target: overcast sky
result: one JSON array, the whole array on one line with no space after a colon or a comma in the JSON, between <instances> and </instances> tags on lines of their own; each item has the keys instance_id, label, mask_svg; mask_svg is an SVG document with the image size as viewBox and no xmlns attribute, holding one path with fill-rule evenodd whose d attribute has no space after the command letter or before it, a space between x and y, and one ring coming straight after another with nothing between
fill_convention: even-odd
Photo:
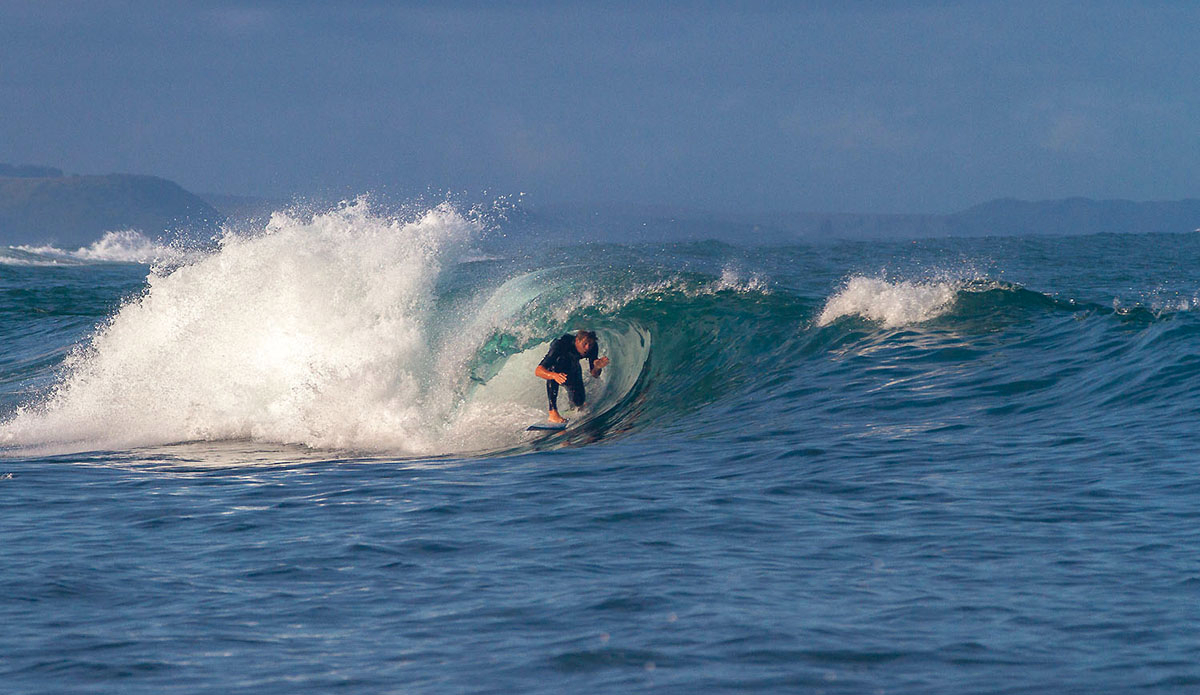
<instances>
[{"instance_id":1,"label":"overcast sky","mask_svg":"<svg viewBox=\"0 0 1200 695\"><path fill-rule=\"evenodd\" d=\"M78 173L136 172L162 175L193 191L275 196L380 190L399 195L444 190L528 195L530 203L619 202L731 211L951 212L998 196L1037 199L1073 196L1151 200L1200 197L1200 10L1197 3L869 2L148 2L0 0L0 161L53 165Z\"/></svg>"}]
</instances>

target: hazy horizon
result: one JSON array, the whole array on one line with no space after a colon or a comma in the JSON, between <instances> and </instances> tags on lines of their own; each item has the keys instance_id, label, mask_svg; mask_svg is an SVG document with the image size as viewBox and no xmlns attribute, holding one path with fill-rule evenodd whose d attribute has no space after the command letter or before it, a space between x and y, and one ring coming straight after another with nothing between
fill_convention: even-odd
<instances>
[{"instance_id":1,"label":"hazy horizon","mask_svg":"<svg viewBox=\"0 0 1200 695\"><path fill-rule=\"evenodd\" d=\"M0 0L0 161L47 165L82 174L125 172L162 176L198 193L278 198L294 195L336 197L371 191L401 198L442 192L523 197L530 206L601 203L718 212L952 213L996 198L1170 200L1198 197L1191 184L1200 150L1191 122L1200 88L1190 77L1200 65L1191 36L1200 8L1176 3L1121 4L1013 3L981 6L958 2L798 3L570 3L522 2L496 7L485 3L193 2L181 7L140 2L46 3Z\"/></svg>"}]
</instances>

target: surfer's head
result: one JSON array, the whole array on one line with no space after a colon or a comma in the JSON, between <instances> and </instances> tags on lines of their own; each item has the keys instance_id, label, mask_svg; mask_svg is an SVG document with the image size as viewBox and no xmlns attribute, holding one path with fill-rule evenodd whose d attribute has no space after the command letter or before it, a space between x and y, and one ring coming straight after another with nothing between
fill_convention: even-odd
<instances>
[{"instance_id":1,"label":"surfer's head","mask_svg":"<svg viewBox=\"0 0 1200 695\"><path fill-rule=\"evenodd\" d=\"M585 330L578 330L575 336L575 345L576 349L580 355L587 355L597 343L597 339L594 332Z\"/></svg>"}]
</instances>

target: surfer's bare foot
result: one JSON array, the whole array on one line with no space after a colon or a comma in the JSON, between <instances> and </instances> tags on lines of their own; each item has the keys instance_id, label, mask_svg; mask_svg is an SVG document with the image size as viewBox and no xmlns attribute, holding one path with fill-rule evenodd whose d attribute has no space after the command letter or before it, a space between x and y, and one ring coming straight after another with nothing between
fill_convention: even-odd
<instances>
[{"instance_id":1,"label":"surfer's bare foot","mask_svg":"<svg viewBox=\"0 0 1200 695\"><path fill-rule=\"evenodd\" d=\"M555 410L550 410L548 416L548 421L552 423L563 423L567 421Z\"/></svg>"}]
</instances>

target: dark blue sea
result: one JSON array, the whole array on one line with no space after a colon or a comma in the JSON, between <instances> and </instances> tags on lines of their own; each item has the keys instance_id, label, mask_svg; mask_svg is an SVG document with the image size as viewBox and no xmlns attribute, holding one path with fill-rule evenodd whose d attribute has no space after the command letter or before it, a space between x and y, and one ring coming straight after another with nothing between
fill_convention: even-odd
<instances>
[{"instance_id":1,"label":"dark blue sea","mask_svg":"<svg viewBox=\"0 0 1200 695\"><path fill-rule=\"evenodd\" d=\"M0 691L24 693L531 693L1200 693L1200 235L1072 235L1048 237L816 242L763 248L748 240L530 245L448 205L393 219L357 202L319 215L277 214L264 229L228 233L205 247L161 246L125 233L80 250L0 248ZM563 433L525 433L545 415L545 384L532 373L553 338L580 328L593 329L611 362Z\"/></svg>"}]
</instances>

